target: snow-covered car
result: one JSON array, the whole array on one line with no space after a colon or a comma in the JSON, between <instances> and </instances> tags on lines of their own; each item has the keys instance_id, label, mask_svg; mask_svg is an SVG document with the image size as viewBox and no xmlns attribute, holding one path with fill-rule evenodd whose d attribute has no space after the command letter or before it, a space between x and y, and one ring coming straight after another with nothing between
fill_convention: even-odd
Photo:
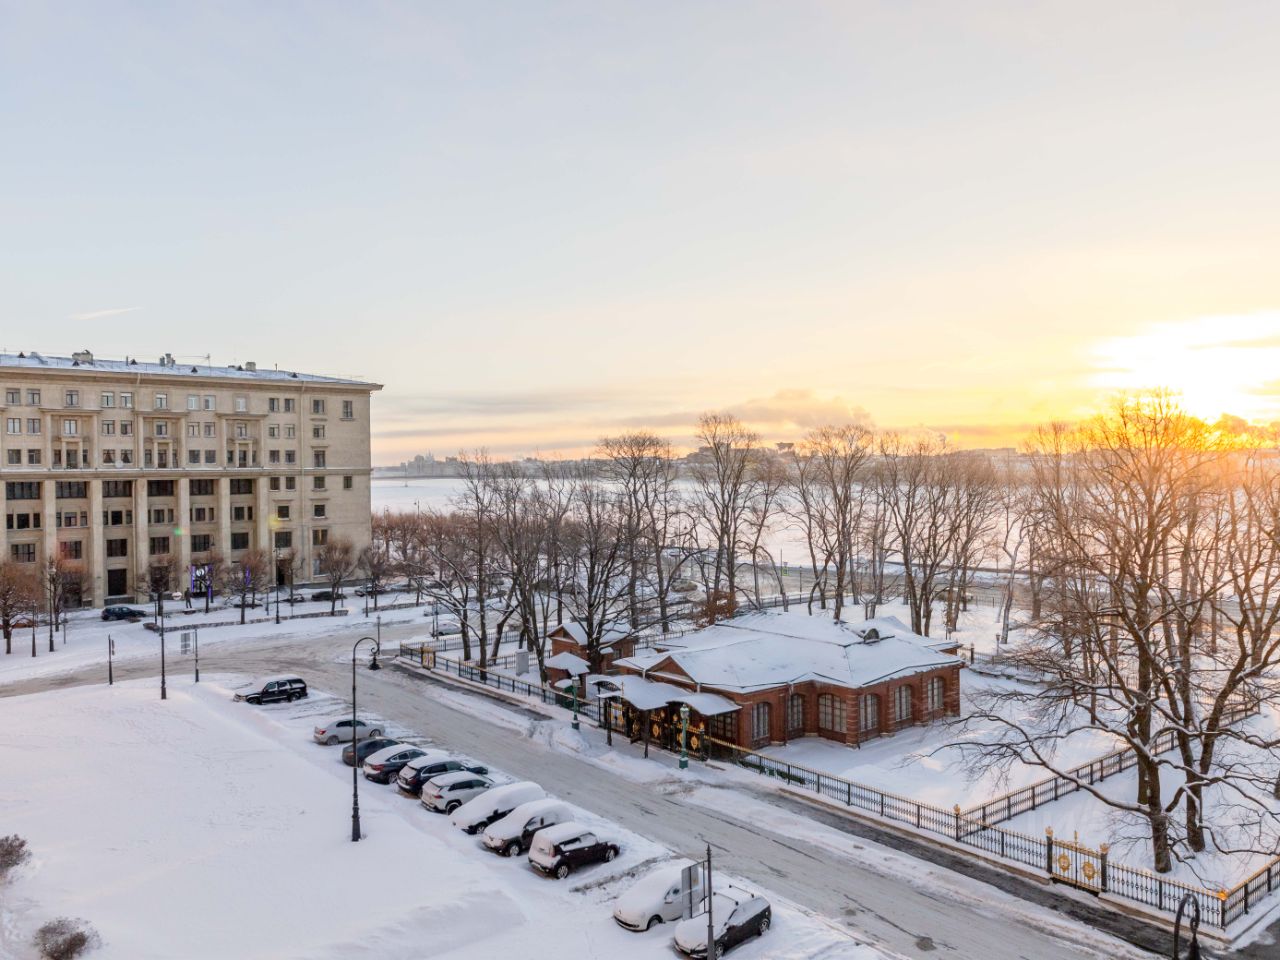
<instances>
[{"instance_id":1,"label":"snow-covered car","mask_svg":"<svg viewBox=\"0 0 1280 960\"><path fill-rule=\"evenodd\" d=\"M482 838L484 845L489 849L504 856L513 857L528 850L536 833L544 828L570 821L573 815L567 804L554 798L544 798L523 803L501 819L493 823L486 829Z\"/></svg>"},{"instance_id":2,"label":"snow-covered car","mask_svg":"<svg viewBox=\"0 0 1280 960\"><path fill-rule=\"evenodd\" d=\"M436 749L428 749L422 756L416 757L400 770L395 782L399 790L413 796L417 796L426 782L432 778L446 773L463 770L483 775L488 773L487 767L459 757L454 756L445 751Z\"/></svg>"},{"instance_id":3,"label":"snow-covered car","mask_svg":"<svg viewBox=\"0 0 1280 960\"><path fill-rule=\"evenodd\" d=\"M612 861L620 851L616 843L598 837L593 829L580 822L570 821L539 830L534 836L528 859L532 867L547 876L564 879L575 869L595 863Z\"/></svg>"},{"instance_id":4,"label":"snow-covered car","mask_svg":"<svg viewBox=\"0 0 1280 960\"><path fill-rule=\"evenodd\" d=\"M698 904L703 898L701 869L693 871L693 890L686 890L683 885L685 863L658 867L639 879L616 900L613 917L620 926L633 931L645 931L662 922L678 922L683 918L685 903Z\"/></svg>"},{"instance_id":5,"label":"snow-covered car","mask_svg":"<svg viewBox=\"0 0 1280 960\"><path fill-rule=\"evenodd\" d=\"M262 704L276 702L289 702L309 696L306 682L297 677L285 677L257 683L236 693L234 697L235 701L247 702L253 704Z\"/></svg>"},{"instance_id":6,"label":"snow-covered car","mask_svg":"<svg viewBox=\"0 0 1280 960\"><path fill-rule=\"evenodd\" d=\"M391 746L402 745L401 741L384 736L375 738L361 739L358 744L350 743L342 750L342 761L349 766L357 766L362 765L365 759L377 752Z\"/></svg>"},{"instance_id":7,"label":"snow-covered car","mask_svg":"<svg viewBox=\"0 0 1280 960\"><path fill-rule=\"evenodd\" d=\"M403 744L398 744L379 751L367 757L362 767L362 772L366 779L381 783L389 783L407 763L426 752L421 748Z\"/></svg>"},{"instance_id":8,"label":"snow-covered car","mask_svg":"<svg viewBox=\"0 0 1280 960\"><path fill-rule=\"evenodd\" d=\"M737 887L716 885L712 899L715 944L714 957L718 958L751 937L764 935L771 925L771 905L764 898ZM707 958L707 920L705 913L680 922L675 928L674 944L682 953L695 958Z\"/></svg>"},{"instance_id":9,"label":"snow-covered car","mask_svg":"<svg viewBox=\"0 0 1280 960\"><path fill-rule=\"evenodd\" d=\"M314 728L313 738L318 744L333 745L345 741L352 741L358 735L359 739L382 737L381 727L361 719L353 720L349 717L332 719Z\"/></svg>"},{"instance_id":10,"label":"snow-covered car","mask_svg":"<svg viewBox=\"0 0 1280 960\"><path fill-rule=\"evenodd\" d=\"M493 782L488 776L466 769L435 775L424 783L421 790L421 802L424 807L441 813L451 813L467 802L485 792L493 786Z\"/></svg>"},{"instance_id":11,"label":"snow-covered car","mask_svg":"<svg viewBox=\"0 0 1280 960\"><path fill-rule=\"evenodd\" d=\"M452 815L451 822L469 834L475 834L508 814L520 804L545 797L546 793L539 784L529 781L521 781L492 788L459 807Z\"/></svg>"}]
</instances>

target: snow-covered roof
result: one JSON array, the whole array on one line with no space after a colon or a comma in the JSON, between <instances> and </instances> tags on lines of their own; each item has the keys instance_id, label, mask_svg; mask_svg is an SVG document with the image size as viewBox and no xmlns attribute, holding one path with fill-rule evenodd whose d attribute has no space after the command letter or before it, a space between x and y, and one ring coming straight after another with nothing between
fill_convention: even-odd
<instances>
[{"instance_id":1,"label":"snow-covered roof","mask_svg":"<svg viewBox=\"0 0 1280 960\"><path fill-rule=\"evenodd\" d=\"M739 705L717 694L692 692L673 684L649 680L634 676L619 675L608 677L609 681L618 687L617 692L604 692L599 695L601 699L616 697L624 700L635 708L644 711L664 708L672 703L684 703L705 717L728 713L740 709Z\"/></svg>"},{"instance_id":2,"label":"snow-covered roof","mask_svg":"<svg viewBox=\"0 0 1280 960\"><path fill-rule=\"evenodd\" d=\"M587 647L589 638L586 631L579 622L572 620L559 623L551 632L562 630L580 647ZM600 640L601 644L609 644L625 639L629 636L628 631L617 628L606 628Z\"/></svg>"},{"instance_id":3,"label":"snow-covered roof","mask_svg":"<svg viewBox=\"0 0 1280 960\"><path fill-rule=\"evenodd\" d=\"M545 667L565 670L575 676L587 673L591 667L588 662L566 651L554 655L545 661Z\"/></svg>"},{"instance_id":4,"label":"snow-covered roof","mask_svg":"<svg viewBox=\"0 0 1280 960\"><path fill-rule=\"evenodd\" d=\"M679 638L662 641L663 651L643 654L619 661L618 665L638 670L655 679L669 678L717 689L746 692L814 680L855 689L902 676L962 663L960 659L932 648L933 641L915 634L894 617L881 617L853 625L799 612L753 614L728 620Z\"/></svg>"},{"instance_id":5,"label":"snow-covered roof","mask_svg":"<svg viewBox=\"0 0 1280 960\"><path fill-rule=\"evenodd\" d=\"M75 370L87 373L95 371L172 378L249 380L253 381L302 382L320 385L346 385L380 389L379 385L361 380L312 374L289 370L253 368L253 365L217 366L201 363L179 362L146 362L135 358L119 359L64 357L49 356L32 351L20 354L0 353L0 368L24 368L44 370Z\"/></svg>"}]
</instances>

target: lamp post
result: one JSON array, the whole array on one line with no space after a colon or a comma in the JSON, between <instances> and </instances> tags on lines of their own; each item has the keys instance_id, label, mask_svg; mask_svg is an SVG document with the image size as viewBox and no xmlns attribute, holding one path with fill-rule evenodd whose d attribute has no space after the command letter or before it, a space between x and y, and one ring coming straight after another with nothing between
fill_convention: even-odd
<instances>
[{"instance_id":1,"label":"lamp post","mask_svg":"<svg viewBox=\"0 0 1280 960\"><path fill-rule=\"evenodd\" d=\"M163 596L162 591L157 588L155 592L156 614L161 650L161 700L167 700L167 684L165 650L165 638Z\"/></svg>"},{"instance_id":2,"label":"lamp post","mask_svg":"<svg viewBox=\"0 0 1280 960\"><path fill-rule=\"evenodd\" d=\"M1193 893L1187 893L1179 903L1176 914L1174 938L1173 960L1200 960L1201 956L1198 935L1198 929L1200 921L1200 911L1199 904ZM1181 941L1183 918L1184 911L1190 908L1190 918L1188 924L1189 939L1188 944L1188 951L1184 956L1181 951Z\"/></svg>"},{"instance_id":3,"label":"lamp post","mask_svg":"<svg viewBox=\"0 0 1280 960\"><path fill-rule=\"evenodd\" d=\"M687 704L682 703L680 707L679 714L681 722L681 751L679 763L679 768L682 770L688 769L687 739L689 712L689 708Z\"/></svg>"},{"instance_id":4,"label":"lamp post","mask_svg":"<svg viewBox=\"0 0 1280 960\"><path fill-rule=\"evenodd\" d=\"M374 643L369 670L381 669L376 658L380 648L375 637L366 636L358 639L353 646L352 653L352 715L353 787L352 830L351 841L358 842L361 838L358 799L358 782L360 766L358 749L359 737L359 728L357 722L357 712L356 699L357 685L356 658L359 645L367 641Z\"/></svg>"},{"instance_id":5,"label":"lamp post","mask_svg":"<svg viewBox=\"0 0 1280 960\"><path fill-rule=\"evenodd\" d=\"M274 555L274 570L276 582L275 622L278 626L281 622L280 607L280 593L281 579L279 564L279 555L277 550Z\"/></svg>"},{"instance_id":6,"label":"lamp post","mask_svg":"<svg viewBox=\"0 0 1280 960\"><path fill-rule=\"evenodd\" d=\"M576 731L580 729L578 709L577 678L571 678L571 688L573 700L572 705L573 714L571 728Z\"/></svg>"}]
</instances>

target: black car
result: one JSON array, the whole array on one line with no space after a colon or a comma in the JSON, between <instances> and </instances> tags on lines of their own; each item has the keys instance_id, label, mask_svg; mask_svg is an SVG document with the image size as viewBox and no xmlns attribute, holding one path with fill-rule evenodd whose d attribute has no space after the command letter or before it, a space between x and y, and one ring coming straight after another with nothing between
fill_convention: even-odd
<instances>
[{"instance_id":1,"label":"black car","mask_svg":"<svg viewBox=\"0 0 1280 960\"><path fill-rule=\"evenodd\" d=\"M284 603L295 604L301 602L305 602L306 598L300 594L293 594L287 597L282 598Z\"/></svg>"},{"instance_id":2,"label":"black car","mask_svg":"<svg viewBox=\"0 0 1280 960\"><path fill-rule=\"evenodd\" d=\"M422 748L407 746L403 749L391 752L390 756L382 757L380 753L387 752L392 748L370 755L364 762L362 767L365 778L380 783L388 783L398 775L400 771L408 762L425 753ZM378 758L376 762L372 762L374 757Z\"/></svg>"},{"instance_id":3,"label":"black car","mask_svg":"<svg viewBox=\"0 0 1280 960\"><path fill-rule=\"evenodd\" d=\"M134 620L142 619L147 615L144 611L134 608L126 606L110 606L104 608L102 612L102 620L107 621Z\"/></svg>"},{"instance_id":4,"label":"black car","mask_svg":"<svg viewBox=\"0 0 1280 960\"><path fill-rule=\"evenodd\" d=\"M345 595L339 591L335 596L334 591L328 590L313 592L310 599L313 601L321 601L330 602L336 599L340 600L345 599Z\"/></svg>"},{"instance_id":5,"label":"black car","mask_svg":"<svg viewBox=\"0 0 1280 960\"><path fill-rule=\"evenodd\" d=\"M308 696L307 684L302 679L285 677L272 680L265 683L259 688L237 693L233 699L254 704L261 704L277 702L291 702Z\"/></svg>"},{"instance_id":6,"label":"black car","mask_svg":"<svg viewBox=\"0 0 1280 960\"><path fill-rule=\"evenodd\" d=\"M381 737L371 738L361 739L358 745L358 763L362 764L365 759L374 753L387 747L393 746L400 742L393 738ZM348 765L357 765L357 753L354 745L349 744L342 750L342 761Z\"/></svg>"},{"instance_id":7,"label":"black car","mask_svg":"<svg viewBox=\"0 0 1280 960\"><path fill-rule=\"evenodd\" d=\"M599 839L591 829L578 822L568 822L545 828L535 833L528 859L531 865L545 875L563 879L574 869L594 863L612 861L619 853L618 844Z\"/></svg>"},{"instance_id":8,"label":"black car","mask_svg":"<svg viewBox=\"0 0 1280 960\"><path fill-rule=\"evenodd\" d=\"M420 795L423 785L433 777L446 773L463 770L482 775L488 775L487 767L454 758L447 758L421 764L412 764L404 766L399 772L396 778L396 785L401 791L414 796Z\"/></svg>"}]
</instances>

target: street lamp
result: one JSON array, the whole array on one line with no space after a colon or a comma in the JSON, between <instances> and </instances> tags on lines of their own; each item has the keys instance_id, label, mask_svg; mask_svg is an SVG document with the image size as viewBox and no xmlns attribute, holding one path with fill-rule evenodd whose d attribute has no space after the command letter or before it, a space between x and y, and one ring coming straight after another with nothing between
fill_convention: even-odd
<instances>
[{"instance_id":1,"label":"street lamp","mask_svg":"<svg viewBox=\"0 0 1280 960\"><path fill-rule=\"evenodd\" d=\"M571 678L572 704L573 715L571 727L576 731L580 729L578 710L578 705L577 678Z\"/></svg>"},{"instance_id":2,"label":"street lamp","mask_svg":"<svg viewBox=\"0 0 1280 960\"><path fill-rule=\"evenodd\" d=\"M156 607L156 614L161 650L161 700L167 700L167 685L165 651L165 638L163 592L158 588L154 592Z\"/></svg>"},{"instance_id":3,"label":"street lamp","mask_svg":"<svg viewBox=\"0 0 1280 960\"><path fill-rule=\"evenodd\" d=\"M358 748L359 734L356 701L356 658L359 645L367 641L374 643L369 670L380 670L377 658L379 647L378 642L374 637L366 636L357 640L353 646L352 655L352 713L353 789L352 830L351 841L358 842L361 838L358 799L358 783L360 764Z\"/></svg>"},{"instance_id":4,"label":"street lamp","mask_svg":"<svg viewBox=\"0 0 1280 960\"><path fill-rule=\"evenodd\" d=\"M280 595L281 577L279 563L279 554L277 549L273 554L274 566L274 577L276 581L276 597L275 622L278 626L281 622L280 609Z\"/></svg>"},{"instance_id":5,"label":"street lamp","mask_svg":"<svg viewBox=\"0 0 1280 960\"><path fill-rule=\"evenodd\" d=\"M687 740L689 713L689 708L687 704L682 703L679 710L679 714L681 722L681 751L679 767L682 771L688 768Z\"/></svg>"}]
</instances>

